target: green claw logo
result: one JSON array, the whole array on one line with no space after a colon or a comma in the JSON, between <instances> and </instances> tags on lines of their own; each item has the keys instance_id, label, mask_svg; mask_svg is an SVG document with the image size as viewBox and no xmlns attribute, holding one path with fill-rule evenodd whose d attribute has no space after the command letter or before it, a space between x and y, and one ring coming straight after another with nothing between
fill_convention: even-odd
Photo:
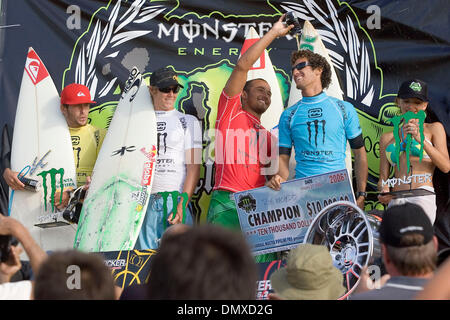
<instances>
[{"instance_id":1,"label":"green claw logo","mask_svg":"<svg viewBox=\"0 0 450 320\"><path fill-rule=\"evenodd\" d=\"M171 213L173 214L173 218L176 215L178 203L178 198L180 195L183 199L183 216L182 221L183 225L185 223L186 215L186 207L188 200L188 196L186 192L185 192L181 194L177 191L174 191L170 192L160 192L159 195L161 195L163 199L163 217L164 229L168 228L167 227L167 226L168 211L167 206L169 194L171 196L172 200L172 209Z\"/></svg>"},{"instance_id":2,"label":"green claw logo","mask_svg":"<svg viewBox=\"0 0 450 320\"><path fill-rule=\"evenodd\" d=\"M404 119L405 123L412 119L419 119L419 131L421 139L420 144L420 149L419 153L421 162L423 157L424 143L424 121L426 116L425 111L421 110L416 114L410 111L409 111L402 115L392 118L392 122L394 126L394 131L393 131L395 142L395 156L397 167L400 168L400 162L399 160L401 151L401 140L399 134L399 128L400 124ZM405 149L407 160L407 166L408 170L407 172L409 175L410 169L410 163L411 145L414 139L411 134L408 134L406 140L406 145Z\"/></svg>"},{"instance_id":3,"label":"green claw logo","mask_svg":"<svg viewBox=\"0 0 450 320\"><path fill-rule=\"evenodd\" d=\"M60 168L59 170L53 168L49 170L40 172L37 176L41 176L43 180L42 184L44 189L44 201L45 211L47 211L47 197L48 193L47 182L47 175L50 175L51 192L50 197L50 202L52 206L52 212L56 212L55 211L54 197L57 189L56 184L56 177L58 173L60 176L60 181L59 185L60 189L60 198L59 202L63 201L62 200L64 184L64 178L63 180L64 172L64 168Z\"/></svg>"}]
</instances>

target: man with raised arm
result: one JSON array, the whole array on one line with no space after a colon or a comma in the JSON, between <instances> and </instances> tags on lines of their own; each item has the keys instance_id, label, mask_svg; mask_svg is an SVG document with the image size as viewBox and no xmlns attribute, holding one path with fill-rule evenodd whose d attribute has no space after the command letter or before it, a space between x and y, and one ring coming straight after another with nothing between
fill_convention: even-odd
<instances>
[{"instance_id":1,"label":"man with raised arm","mask_svg":"<svg viewBox=\"0 0 450 320\"><path fill-rule=\"evenodd\" d=\"M219 99L216 123L215 156L215 184L207 219L209 223L220 225L240 231L240 226L236 208L233 198L233 193L247 190L264 186L266 180L263 169L268 160L263 158L270 155L271 136L260 123L261 116L269 107L271 103L271 88L265 79L256 79L247 81L247 74L254 64L273 40L288 33L294 26L286 26L282 21L284 17L283 15L264 36L256 42L240 57L227 82ZM261 151L260 147L265 145L268 152ZM267 259L256 259L262 261Z\"/></svg>"}]
</instances>

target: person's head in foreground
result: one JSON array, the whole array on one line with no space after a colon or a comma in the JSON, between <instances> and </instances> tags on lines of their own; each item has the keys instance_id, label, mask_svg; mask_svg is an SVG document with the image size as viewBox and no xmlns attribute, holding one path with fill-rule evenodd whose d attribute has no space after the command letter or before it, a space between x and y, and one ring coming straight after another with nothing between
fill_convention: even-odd
<instances>
[{"instance_id":1,"label":"person's head in foreground","mask_svg":"<svg viewBox=\"0 0 450 320\"><path fill-rule=\"evenodd\" d=\"M428 217L420 206L409 203L391 207L387 209L383 216L379 231L384 263L387 271L392 276L410 276L417 277L430 275L435 270L437 261L437 240L434 234L432 225Z\"/></svg>"},{"instance_id":2,"label":"person's head in foreground","mask_svg":"<svg viewBox=\"0 0 450 320\"><path fill-rule=\"evenodd\" d=\"M113 278L110 270L105 264L103 259L98 254L90 254L72 250L71 251L57 252L51 254L46 261L42 264L36 277L34 289L34 299L39 300L115 300L115 290Z\"/></svg>"},{"instance_id":3,"label":"person's head in foreground","mask_svg":"<svg viewBox=\"0 0 450 320\"><path fill-rule=\"evenodd\" d=\"M210 300L223 299L254 300L256 296L256 283L257 279L256 266L247 243L242 234L217 226L207 225L193 227L164 238L159 249L152 262L148 286L148 299L181 299Z\"/></svg>"}]
</instances>

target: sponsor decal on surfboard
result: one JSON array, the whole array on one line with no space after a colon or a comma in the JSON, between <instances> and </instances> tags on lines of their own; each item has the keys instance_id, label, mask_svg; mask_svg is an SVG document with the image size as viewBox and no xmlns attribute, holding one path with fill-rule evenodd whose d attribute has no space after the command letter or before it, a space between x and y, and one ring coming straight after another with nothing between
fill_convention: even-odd
<instances>
[{"instance_id":1,"label":"sponsor decal on surfboard","mask_svg":"<svg viewBox=\"0 0 450 320\"><path fill-rule=\"evenodd\" d=\"M143 209L148 198L148 186L146 185L145 185L139 195L138 199L136 199L137 203L136 210L137 212L141 212ZM149 185L150 185L150 179L149 181ZM151 177L150 178L151 180Z\"/></svg>"},{"instance_id":2,"label":"sponsor decal on surfboard","mask_svg":"<svg viewBox=\"0 0 450 320\"><path fill-rule=\"evenodd\" d=\"M265 69L266 65L265 60L265 52L262 52L262 53L258 59L250 69L251 70ZM255 43L260 39L258 38L254 38L252 39L245 39L243 46L241 50L241 55L242 55Z\"/></svg>"},{"instance_id":3,"label":"sponsor decal on surfboard","mask_svg":"<svg viewBox=\"0 0 450 320\"><path fill-rule=\"evenodd\" d=\"M66 188L76 188L74 154L71 143L70 135L65 118L59 110L60 102L58 91L44 62L34 49L30 47L27 52L22 71L22 79L17 104L13 140L11 148L11 170L20 173L20 178L26 180L34 190L11 190L10 197L9 214L24 225L29 231L34 240L46 251L64 250L72 247L76 229L63 219L62 212L57 209L55 204L61 200L62 190ZM20 259L28 260L25 254Z\"/></svg>"},{"instance_id":4,"label":"sponsor decal on surfboard","mask_svg":"<svg viewBox=\"0 0 450 320\"><path fill-rule=\"evenodd\" d=\"M143 174L141 184L143 186L147 186L151 185L153 174L154 165L156 161L157 149L155 145L154 146L153 144L152 149L150 152L146 152L145 147L140 149L140 150L145 156L148 160L151 160L149 162L145 162L144 165Z\"/></svg>"},{"instance_id":5,"label":"sponsor decal on surfboard","mask_svg":"<svg viewBox=\"0 0 450 320\"><path fill-rule=\"evenodd\" d=\"M156 161L157 149L155 145L153 145L152 148L153 149L149 152L147 152L144 147L139 150L146 156L146 158L153 162L155 162Z\"/></svg>"},{"instance_id":6,"label":"sponsor decal on surfboard","mask_svg":"<svg viewBox=\"0 0 450 320\"><path fill-rule=\"evenodd\" d=\"M142 76L138 69L137 68L133 68L130 73L128 78L126 82L125 81L125 86L123 92L122 97L123 99L130 90L132 93L130 97L129 100L131 103L134 99L140 87L142 80Z\"/></svg>"},{"instance_id":7,"label":"sponsor decal on surfboard","mask_svg":"<svg viewBox=\"0 0 450 320\"><path fill-rule=\"evenodd\" d=\"M34 50L30 49L29 53L28 53L25 65L25 70L30 78L33 84L35 85L37 84L48 76L50 75L42 62Z\"/></svg>"}]
</instances>

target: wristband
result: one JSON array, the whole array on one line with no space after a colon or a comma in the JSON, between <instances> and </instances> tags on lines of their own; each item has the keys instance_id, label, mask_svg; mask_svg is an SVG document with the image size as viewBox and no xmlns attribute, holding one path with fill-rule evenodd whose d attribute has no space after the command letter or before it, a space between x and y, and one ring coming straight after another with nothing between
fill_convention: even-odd
<instances>
[{"instance_id":1,"label":"wristband","mask_svg":"<svg viewBox=\"0 0 450 320\"><path fill-rule=\"evenodd\" d=\"M363 196L365 199L367 197L367 193L366 192L362 192L360 191L356 193L356 198L360 198L358 197Z\"/></svg>"}]
</instances>

